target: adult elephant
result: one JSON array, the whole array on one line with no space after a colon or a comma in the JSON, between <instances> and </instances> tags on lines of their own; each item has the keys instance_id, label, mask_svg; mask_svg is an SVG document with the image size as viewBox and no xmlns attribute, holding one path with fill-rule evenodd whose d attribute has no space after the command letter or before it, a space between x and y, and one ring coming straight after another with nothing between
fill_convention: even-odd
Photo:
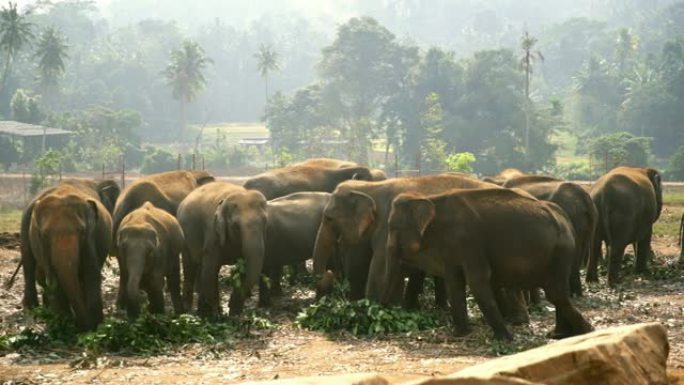
<instances>
[{"instance_id":1,"label":"adult elephant","mask_svg":"<svg viewBox=\"0 0 684 385\"><path fill-rule=\"evenodd\" d=\"M576 237L576 256L571 277L570 285L571 295L582 295L582 288L580 276L580 267L588 262L592 246L598 215L596 208L588 192L577 184L546 176L524 175L508 179L503 185L504 187L522 189L538 199L555 203L563 209L569 217L573 226Z\"/></svg>"},{"instance_id":2,"label":"adult elephant","mask_svg":"<svg viewBox=\"0 0 684 385\"><path fill-rule=\"evenodd\" d=\"M204 171L170 171L141 177L127 187L118 198L113 215L113 229L115 233L124 217L134 210L140 207L146 202L150 202L155 206L175 216L179 204L191 191L204 184L214 181L214 177Z\"/></svg>"},{"instance_id":3,"label":"adult elephant","mask_svg":"<svg viewBox=\"0 0 684 385\"><path fill-rule=\"evenodd\" d=\"M164 313L164 294L165 280L172 299L175 313L179 314L183 312L180 288L180 256L184 243L184 236L179 224L175 217L165 211L155 207L151 202L146 202L143 206L133 211L124 218L116 235L116 241L121 254L121 274L127 275L126 289L123 295L125 308L129 318L135 319L139 314L142 299L140 293L141 288L145 291L149 299L149 309L151 313Z\"/></svg>"},{"instance_id":4,"label":"adult elephant","mask_svg":"<svg viewBox=\"0 0 684 385\"><path fill-rule=\"evenodd\" d=\"M574 230L565 212L554 203L541 201L506 189L480 189L476 190L456 190L428 196L414 193L401 194L394 199L388 221L389 231L386 245L388 258L388 281L383 302L389 302L395 290L402 282L401 267L405 264L445 278L455 332L460 335L468 332L465 286L467 282L483 314L498 339L512 339L497 305L495 291L502 288L531 289L542 286L548 299L556 308L556 328L553 336L560 338L590 332L592 327L571 303L568 283L575 255Z\"/></svg>"},{"instance_id":5,"label":"adult elephant","mask_svg":"<svg viewBox=\"0 0 684 385\"><path fill-rule=\"evenodd\" d=\"M198 312L201 316L214 318L220 314L220 307L218 285L218 274L221 265L234 265L243 259L245 268L239 287L234 288L229 301L230 315L240 314L243 309L245 299L250 295L252 287L258 282L263 266L266 231L267 227L266 200L260 192L246 189L240 186L219 182L212 182L197 188L186 197L178 208L177 217L185 235L185 246L183 254L183 282L184 308L190 310L192 306L196 277L199 295Z\"/></svg>"},{"instance_id":6,"label":"adult elephant","mask_svg":"<svg viewBox=\"0 0 684 385\"><path fill-rule=\"evenodd\" d=\"M602 241L607 245L608 265L608 283L612 288L620 282L619 271L626 246L630 244L634 245L636 257L635 270L638 274L648 270L648 262L653 252L651 248L652 226L659 217L662 210L662 192L661 175L656 169L648 168L618 167L599 178L593 186L590 194L596 206L598 213L598 223L587 273L587 281L598 281L597 265L601 252Z\"/></svg>"},{"instance_id":7,"label":"adult elephant","mask_svg":"<svg viewBox=\"0 0 684 385\"><path fill-rule=\"evenodd\" d=\"M366 167L360 166L338 167L334 168L315 165L302 165L296 164L294 165L268 171L253 177L246 181L244 185L245 189L255 190L259 191L269 200L297 192L309 191L332 192L338 184L344 181L352 179L367 180L367 181L374 180L371 171Z\"/></svg>"},{"instance_id":8,"label":"adult elephant","mask_svg":"<svg viewBox=\"0 0 684 385\"><path fill-rule=\"evenodd\" d=\"M23 268L25 288L22 302L25 309L31 309L38 305L36 279L43 289L43 303L57 313L73 316L79 330L93 330L103 319L101 291L101 270L111 244L111 216L105 204L109 205L116 200L119 190L118 186L112 181L97 182L81 180L68 180L44 191L27 206L22 216L21 227L21 257Z\"/></svg>"},{"instance_id":9,"label":"adult elephant","mask_svg":"<svg viewBox=\"0 0 684 385\"><path fill-rule=\"evenodd\" d=\"M299 192L272 200L267 202L267 213L268 223L267 227L263 273L270 281L270 289L263 280L260 281L259 296L259 306L269 306L271 295L279 295L281 291L280 284L283 266L299 264L311 258L324 207L328 203L331 194L323 192Z\"/></svg>"},{"instance_id":10,"label":"adult elephant","mask_svg":"<svg viewBox=\"0 0 684 385\"><path fill-rule=\"evenodd\" d=\"M116 234L123 218L134 210L140 207L146 202L150 202L156 207L167 212L172 215L176 215L178 206L187 195L201 185L214 181L214 177L203 171L170 171L141 177L127 187L121 194L117 200L113 215L113 234ZM118 308L123 308L125 302L124 295L128 278L126 270L120 268L119 285L117 304ZM117 256L119 267L123 264L118 255L117 245L114 243L111 253Z\"/></svg>"},{"instance_id":11,"label":"adult elephant","mask_svg":"<svg viewBox=\"0 0 684 385\"><path fill-rule=\"evenodd\" d=\"M373 300L379 301L385 288L387 221L392 200L399 194L405 192L436 193L455 188L481 188L498 186L469 177L455 174L442 174L430 176L407 178L395 178L379 182L372 182L352 180L340 184L335 190L324 211L324 217L319 229L313 253L314 265L314 273L318 280L316 286L320 295L330 291L333 274L327 270L328 262L336 256L339 242L345 268L345 274L350 283L352 297L364 296ZM417 288L410 286L406 291L412 297ZM394 303L400 298L401 292L395 293ZM350 249L354 252L345 252Z\"/></svg>"}]
</instances>

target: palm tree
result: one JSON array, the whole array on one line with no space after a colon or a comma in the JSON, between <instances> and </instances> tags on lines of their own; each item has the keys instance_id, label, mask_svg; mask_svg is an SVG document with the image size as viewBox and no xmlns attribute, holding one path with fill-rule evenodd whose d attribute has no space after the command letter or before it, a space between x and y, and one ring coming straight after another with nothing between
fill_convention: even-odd
<instances>
[{"instance_id":1,"label":"palm tree","mask_svg":"<svg viewBox=\"0 0 684 385\"><path fill-rule=\"evenodd\" d=\"M49 27L43 31L37 44L37 48L34 56L38 61L37 67L38 73L37 78L38 82L43 89L44 99L54 89L65 70L65 62L68 58L68 46L65 38L59 30L53 27Z\"/></svg>"},{"instance_id":2,"label":"palm tree","mask_svg":"<svg viewBox=\"0 0 684 385\"><path fill-rule=\"evenodd\" d=\"M170 60L163 73L166 78L167 82L172 88L173 97L180 101L181 116L180 139L181 143L185 143L184 137L186 126L186 104L194 101L198 94L203 91L206 85L206 80L203 72L208 64L212 62L211 59L207 58L204 50L197 42L189 40L184 40L180 47L171 52Z\"/></svg>"},{"instance_id":3,"label":"palm tree","mask_svg":"<svg viewBox=\"0 0 684 385\"><path fill-rule=\"evenodd\" d=\"M525 148L527 153L529 146L529 124L530 90L531 76L533 72L533 65L537 60L541 61L545 60L541 52L534 49L538 39L532 36L525 30L521 38L521 43L522 55L520 59L520 65L525 74L525 92L526 104L525 113L526 117L525 136Z\"/></svg>"},{"instance_id":4,"label":"palm tree","mask_svg":"<svg viewBox=\"0 0 684 385\"><path fill-rule=\"evenodd\" d=\"M619 32L616 42L615 52L617 59L619 72L621 76L624 76L625 70L625 66L628 60L632 55L638 48L638 39L630 30L626 28L622 28Z\"/></svg>"},{"instance_id":5,"label":"palm tree","mask_svg":"<svg viewBox=\"0 0 684 385\"><path fill-rule=\"evenodd\" d=\"M26 18L26 14L19 14L16 3L9 2L7 7L3 6L0 10L0 50L5 53L5 65L0 84L0 91L4 91L4 87L7 79L11 71L12 62L19 51L25 46L29 45L34 37L32 30L32 24Z\"/></svg>"},{"instance_id":6,"label":"palm tree","mask_svg":"<svg viewBox=\"0 0 684 385\"><path fill-rule=\"evenodd\" d=\"M258 52L253 55L257 61L257 68L260 74L265 80L265 96L266 104L268 101L268 77L270 73L279 69L280 69L279 58L278 52L269 45L261 44Z\"/></svg>"}]
</instances>

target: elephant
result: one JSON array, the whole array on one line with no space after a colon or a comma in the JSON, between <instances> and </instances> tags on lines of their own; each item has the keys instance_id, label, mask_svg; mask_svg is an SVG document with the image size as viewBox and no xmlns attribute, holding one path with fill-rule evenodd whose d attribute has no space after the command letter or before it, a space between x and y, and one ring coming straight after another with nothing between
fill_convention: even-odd
<instances>
[{"instance_id":1,"label":"elephant","mask_svg":"<svg viewBox=\"0 0 684 385\"><path fill-rule=\"evenodd\" d=\"M173 304L175 313L179 314L183 312L180 284L180 256L184 243L184 237L181 227L174 216L156 207L151 202L146 202L139 208L132 211L122 221L115 238L120 252L121 273L126 283L126 290L123 294L124 306L130 319L136 319L140 312L141 299L140 292L141 287L147 293L149 300L149 309L151 313L158 314L164 313L164 296L165 278L169 289Z\"/></svg>"},{"instance_id":2,"label":"elephant","mask_svg":"<svg viewBox=\"0 0 684 385\"><path fill-rule=\"evenodd\" d=\"M258 281L262 272L265 249L265 239L267 228L267 201L260 192L223 182L211 182L200 187L189 194L181 203L178 209L177 217L185 236L185 243L182 260L184 281L183 286L184 308L188 310L192 309L195 280L199 279L197 287L199 293L198 314L203 317L214 318L220 315L220 307L218 285L218 273L222 265L235 265L242 259L245 264L245 270L238 287L234 288L229 301L230 316L242 313L245 299L249 297L252 288Z\"/></svg>"},{"instance_id":3,"label":"elephant","mask_svg":"<svg viewBox=\"0 0 684 385\"><path fill-rule=\"evenodd\" d=\"M469 333L465 291L466 281L496 338L509 340L513 338L505 325L496 300L495 289L504 288L527 289L542 287L548 300L556 307L556 326L552 336L559 338L585 333L594 330L570 301L569 279L575 254L574 230L566 213L556 203L537 200L511 190L486 188L471 190L457 189L431 195L416 193L399 194L392 202L388 222L389 229L386 244L388 263L388 281L382 303L390 303L393 293L402 280L401 267L406 266L417 268L432 274L443 276L446 284L455 334L462 335Z\"/></svg>"},{"instance_id":4,"label":"elephant","mask_svg":"<svg viewBox=\"0 0 684 385\"><path fill-rule=\"evenodd\" d=\"M45 305L60 314L74 317L77 327L81 330L92 330L103 320L103 310L101 292L101 271L111 244L111 216L105 204L109 206L117 199L119 188L114 181L97 182L84 180L66 180L56 186L43 191L24 210L21 222L21 257L25 284L22 304L25 309L32 309L38 305L36 279L43 289L43 301Z\"/></svg>"},{"instance_id":5,"label":"elephant","mask_svg":"<svg viewBox=\"0 0 684 385\"><path fill-rule=\"evenodd\" d=\"M495 184L501 186L509 179L515 178L528 175L518 169L514 168L508 168L503 170L496 176L492 176L484 177L483 180L484 181Z\"/></svg>"},{"instance_id":6,"label":"elephant","mask_svg":"<svg viewBox=\"0 0 684 385\"><path fill-rule=\"evenodd\" d=\"M361 165L355 162L329 158L311 158L304 161L291 164L288 166L305 167L318 167L335 169L338 168L357 167Z\"/></svg>"},{"instance_id":7,"label":"elephant","mask_svg":"<svg viewBox=\"0 0 684 385\"><path fill-rule=\"evenodd\" d=\"M590 195L596 206L598 213L597 229L587 271L587 281L598 281L597 264L601 254L601 246L604 241L607 247L608 263L608 285L614 287L620 282L619 272L625 248L630 243L634 245L636 257L635 270L638 274L648 271L648 261L653 253L651 247L652 227L661 214L663 204L661 175L657 170L650 168L618 167L599 178L592 187Z\"/></svg>"},{"instance_id":8,"label":"elephant","mask_svg":"<svg viewBox=\"0 0 684 385\"><path fill-rule=\"evenodd\" d=\"M379 302L385 286L387 221L390 205L395 196L403 192L437 193L454 188L481 188L498 186L467 176L452 174L442 174L429 176L389 179L385 181L373 182L354 180L343 182L336 188L324 210L324 216L319 229L313 252L314 274L317 280L316 287L319 296L329 292L333 277L333 273L327 270L328 262L340 252L346 276L350 283L351 299L365 297ZM409 279L406 302L413 303L418 285L412 285ZM401 292L397 291L394 302L398 302ZM338 242L341 248L338 252Z\"/></svg>"},{"instance_id":9,"label":"elephant","mask_svg":"<svg viewBox=\"0 0 684 385\"><path fill-rule=\"evenodd\" d=\"M140 178L127 187L121 194L117 200L113 214L113 234L117 233L120 224L124 217L134 210L140 207L146 202L151 202L154 206L175 216L180 203L188 194L199 186L214 181L214 177L203 171L171 171L151 175ZM118 308L123 308L124 304L123 296L126 290L126 280L124 274L120 274L119 287L117 302ZM118 256L118 252L116 242L110 253L116 256L121 268L122 262Z\"/></svg>"},{"instance_id":10,"label":"elephant","mask_svg":"<svg viewBox=\"0 0 684 385\"><path fill-rule=\"evenodd\" d=\"M301 165L293 165L282 168L271 170L255 176L247 180L244 185L245 189L256 190L262 193L268 201L273 199L296 192L309 191L332 192L339 183L350 179L373 180L372 172L366 167L359 166L336 168L330 168L317 166Z\"/></svg>"},{"instance_id":11,"label":"elephant","mask_svg":"<svg viewBox=\"0 0 684 385\"><path fill-rule=\"evenodd\" d=\"M570 282L571 295L582 296L582 286L580 276L580 267L588 262L598 217L598 213L589 193L582 187L573 183L546 176L525 175L508 179L502 187L521 189L529 193L537 199L554 202L562 208L570 218L575 232L577 251Z\"/></svg>"},{"instance_id":12,"label":"elephant","mask_svg":"<svg viewBox=\"0 0 684 385\"><path fill-rule=\"evenodd\" d=\"M280 285L282 266L302 263L311 258L316 237L321 220L323 210L330 198L331 193L319 192L299 192L268 201L267 206L267 216L268 220L263 268L263 274L270 278L270 290L262 279L260 283L259 294L259 306L266 306L270 305L270 295L277 295L281 293Z\"/></svg>"}]
</instances>

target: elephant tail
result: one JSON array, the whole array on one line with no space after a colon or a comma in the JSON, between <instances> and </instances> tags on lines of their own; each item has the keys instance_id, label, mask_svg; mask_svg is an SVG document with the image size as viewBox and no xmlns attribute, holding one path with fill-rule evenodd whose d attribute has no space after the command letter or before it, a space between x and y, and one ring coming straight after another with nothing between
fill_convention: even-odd
<instances>
[{"instance_id":1,"label":"elephant tail","mask_svg":"<svg viewBox=\"0 0 684 385\"><path fill-rule=\"evenodd\" d=\"M610 247L612 244L612 235L610 229L611 219L610 217L611 213L607 204L604 201L602 196L596 203L597 209L599 213L599 221L601 222L596 225L601 227L603 237L607 247Z\"/></svg>"}]
</instances>

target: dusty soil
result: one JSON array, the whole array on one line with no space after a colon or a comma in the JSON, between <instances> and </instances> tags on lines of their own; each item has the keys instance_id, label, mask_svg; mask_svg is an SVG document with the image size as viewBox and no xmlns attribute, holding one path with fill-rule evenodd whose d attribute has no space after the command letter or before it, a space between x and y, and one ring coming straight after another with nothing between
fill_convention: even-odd
<instances>
[{"instance_id":1,"label":"dusty soil","mask_svg":"<svg viewBox=\"0 0 684 385\"><path fill-rule=\"evenodd\" d=\"M531 325L513 328L516 338L515 343L502 345L490 339L491 333L478 313L470 315L475 331L465 338L452 337L446 328L423 332L377 339L359 338L344 333L332 336L296 328L293 323L298 310L313 301L313 292L303 287L286 287L285 297L275 303L269 317L275 326L271 329L254 333L249 337L240 337L211 346L192 344L179 347L174 352L152 357L125 357L113 355L102 355L86 369L76 369L69 366L80 359L80 350L10 353L0 358L0 384L114 384L136 382L148 384L218 384L312 375L378 372L400 377L446 374L493 357L546 343L546 333L553 327L554 315L551 306L543 306L533 313ZM627 276L621 290L607 290L605 282L588 287L585 296L577 300L578 307L596 328L656 320L667 327L671 348L668 362L674 383L684 377L684 271L675 263L680 250L674 237L657 237L653 242L658 256L652 277ZM21 275L11 290L0 289L0 334L15 333L30 321L25 318L20 306L22 286ZM105 281L104 290L108 316L118 316L112 306L116 294L115 261L104 269ZM3 283L12 275L19 258L18 249L0 248L0 279ZM228 301L225 291L221 300Z\"/></svg>"}]
</instances>

